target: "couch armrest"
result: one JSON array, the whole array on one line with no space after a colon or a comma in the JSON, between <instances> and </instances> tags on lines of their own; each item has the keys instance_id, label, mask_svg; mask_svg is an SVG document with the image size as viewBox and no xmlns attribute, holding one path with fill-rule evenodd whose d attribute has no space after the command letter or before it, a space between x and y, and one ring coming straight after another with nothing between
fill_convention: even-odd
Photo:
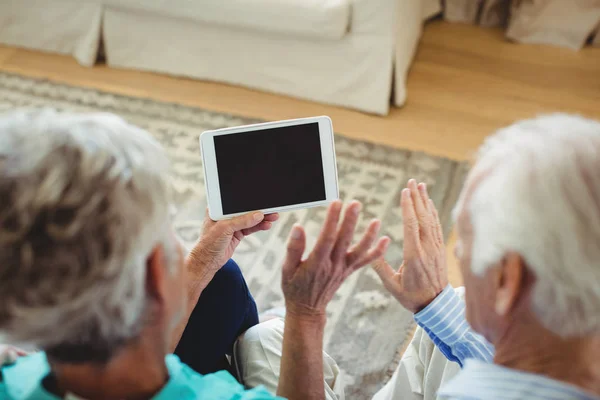
<instances>
[{"instance_id":1,"label":"couch armrest","mask_svg":"<svg viewBox=\"0 0 600 400\"><path fill-rule=\"evenodd\" d=\"M351 7L351 15L350 30L352 34L358 34L379 35L388 37L391 39L393 35L395 11L398 4L406 0L349 0Z\"/></svg>"}]
</instances>

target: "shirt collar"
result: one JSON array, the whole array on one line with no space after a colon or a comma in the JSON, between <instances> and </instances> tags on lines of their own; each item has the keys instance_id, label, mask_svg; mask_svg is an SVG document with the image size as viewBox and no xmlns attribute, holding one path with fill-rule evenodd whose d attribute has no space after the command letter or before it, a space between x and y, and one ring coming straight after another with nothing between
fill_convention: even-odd
<instances>
[{"instance_id":1,"label":"shirt collar","mask_svg":"<svg viewBox=\"0 0 600 400\"><path fill-rule=\"evenodd\" d=\"M460 373L441 388L438 393L440 397L477 399L545 399L569 400L573 399L590 400L599 400L599 398L572 385L554 380L540 375L519 371L492 364L486 363L473 359L468 359Z\"/></svg>"},{"instance_id":2,"label":"shirt collar","mask_svg":"<svg viewBox=\"0 0 600 400\"><path fill-rule=\"evenodd\" d=\"M41 383L44 377L50 373L50 368L45 353L39 352L25 357L19 358L14 365L3 368L2 371L9 396L16 399L55 400L59 398L46 391ZM193 389L182 383L187 383L187 378L184 372L184 366L180 361L178 357L174 355L168 355L165 360L170 379L165 386L152 398L157 400L189 397L193 393ZM78 399L75 395L69 394L69 400Z\"/></svg>"}]
</instances>

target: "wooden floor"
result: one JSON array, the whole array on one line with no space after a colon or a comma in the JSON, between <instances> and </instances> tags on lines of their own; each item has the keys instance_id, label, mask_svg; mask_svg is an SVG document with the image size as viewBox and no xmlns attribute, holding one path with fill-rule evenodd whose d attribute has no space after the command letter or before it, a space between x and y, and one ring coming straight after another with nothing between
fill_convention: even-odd
<instances>
[{"instance_id":1,"label":"wooden floor","mask_svg":"<svg viewBox=\"0 0 600 400\"><path fill-rule=\"evenodd\" d=\"M396 147L422 151L459 160L468 159L487 135L496 129L519 119L556 111L573 112L600 119L600 48L586 48L579 52L547 46L520 45L505 41L500 30L436 21L426 26L408 81L408 101L405 107L392 109L389 116L383 117L222 84L190 80L142 72L112 69L102 65L91 68L80 67L72 58L0 46L0 70L124 94L180 103L249 117L271 120L326 114L332 117L336 131L350 137ZM456 284L460 282L455 263L451 263L452 281Z\"/></svg>"}]
</instances>

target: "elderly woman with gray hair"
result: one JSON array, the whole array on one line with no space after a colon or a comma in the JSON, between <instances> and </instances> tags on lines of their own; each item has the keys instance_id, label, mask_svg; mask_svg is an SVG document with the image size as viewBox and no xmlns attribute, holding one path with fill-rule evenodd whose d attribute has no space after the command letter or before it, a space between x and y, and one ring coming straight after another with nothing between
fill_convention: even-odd
<instances>
[{"instance_id":1,"label":"elderly woman with gray hair","mask_svg":"<svg viewBox=\"0 0 600 400\"><path fill-rule=\"evenodd\" d=\"M161 147L145 132L110 114L71 114L44 110L14 112L0 116L0 343L31 344L42 351L18 359L16 364L0 369L0 399L52 399L65 398L116 399L274 399L265 388L244 389L228 372L227 358L237 337L258 322L256 307L237 265L230 258L241 239L257 231L269 229L278 217L257 212L217 223L207 218L202 236L188 255L174 235L169 208L169 171L167 158ZM341 217L342 205L336 201L329 208L327 218L314 250L303 260L306 238L302 227L293 227L281 276L287 310L277 394L292 399L324 399L322 344L326 306L347 275L383 255L390 239L377 237L379 221L372 221L360 242L350 248L361 206L353 201Z\"/></svg>"}]
</instances>

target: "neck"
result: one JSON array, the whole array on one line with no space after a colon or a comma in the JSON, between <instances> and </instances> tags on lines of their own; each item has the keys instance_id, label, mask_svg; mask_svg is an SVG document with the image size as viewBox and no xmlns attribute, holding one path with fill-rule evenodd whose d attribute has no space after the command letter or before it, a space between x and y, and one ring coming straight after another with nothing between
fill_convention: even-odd
<instances>
[{"instance_id":1,"label":"neck","mask_svg":"<svg viewBox=\"0 0 600 400\"><path fill-rule=\"evenodd\" d=\"M150 399L165 385L168 379L168 373L165 362L166 352L156 352L155 349L160 348L158 343L151 343L152 346L146 345L141 341L121 350L105 364L86 363L82 364L69 364L50 361L56 384L57 394L63 397L67 392L90 400L119 399Z\"/></svg>"},{"instance_id":2,"label":"neck","mask_svg":"<svg viewBox=\"0 0 600 400\"><path fill-rule=\"evenodd\" d=\"M536 320L534 316L530 315L526 323L514 323L495 344L496 351L494 362L505 367L535 374L543 375L549 378L576 386L588 392L600 395L600 335L574 338L563 338L546 329Z\"/></svg>"}]
</instances>

